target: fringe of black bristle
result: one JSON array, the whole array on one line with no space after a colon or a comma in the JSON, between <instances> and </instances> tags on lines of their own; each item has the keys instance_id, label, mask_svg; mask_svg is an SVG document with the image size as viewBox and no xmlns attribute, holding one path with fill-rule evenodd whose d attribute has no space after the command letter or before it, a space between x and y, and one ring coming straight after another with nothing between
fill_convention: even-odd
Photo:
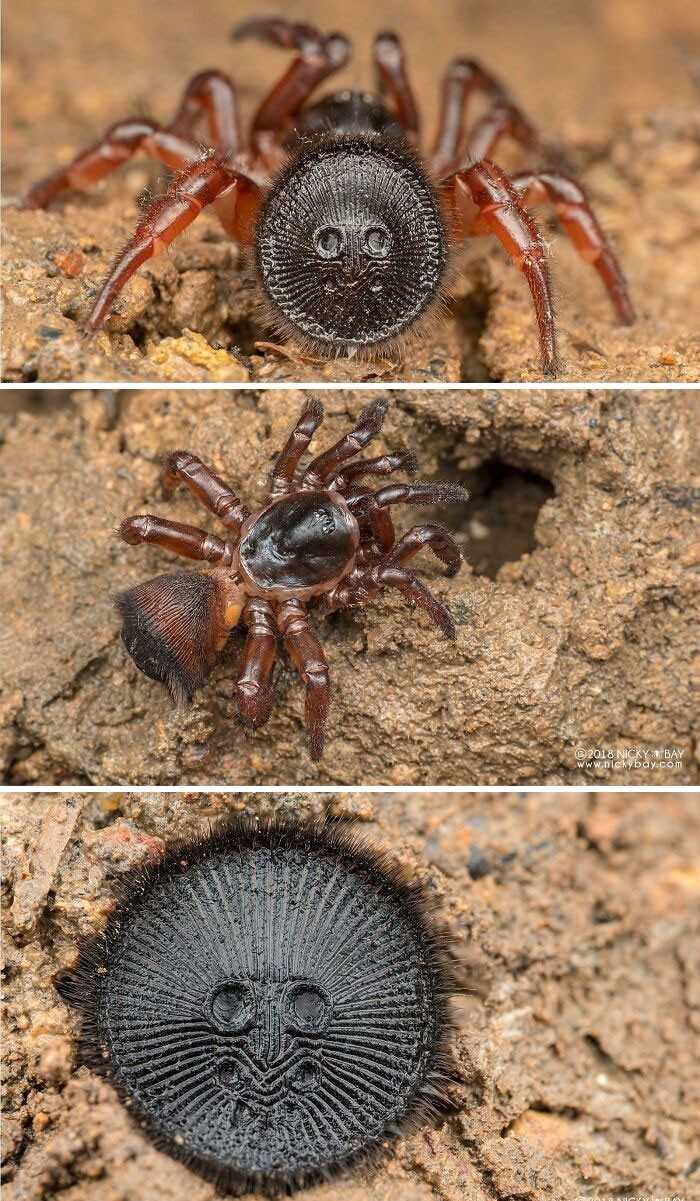
<instances>
[{"instance_id":1,"label":"fringe of black bristle","mask_svg":"<svg viewBox=\"0 0 700 1201\"><path fill-rule=\"evenodd\" d=\"M206 836L172 843L160 859L127 872L114 886L115 905L101 933L80 941L76 968L62 974L56 985L61 996L80 1016L79 1061L107 1080L154 1145L214 1185L220 1193L238 1196L257 1191L268 1197L288 1196L302 1188L332 1180L345 1171L361 1166L376 1170L388 1153L392 1141L455 1111L448 1090L457 1083L451 1052L455 1029L451 1000L462 988L453 961L454 939L437 924L438 903L408 869L397 865L390 851L373 846L355 822L348 828L341 818L257 818L240 814L220 820ZM365 1147L328 1167L303 1170L290 1176L270 1176L238 1172L198 1153L194 1154L162 1132L133 1099L121 1081L113 1075L109 1051L102 1041L97 1022L98 990L110 951L132 914L154 887L205 860L257 848L329 852L347 867L390 885L407 912L429 965L436 1016L429 1068L401 1118Z\"/></svg>"}]
</instances>

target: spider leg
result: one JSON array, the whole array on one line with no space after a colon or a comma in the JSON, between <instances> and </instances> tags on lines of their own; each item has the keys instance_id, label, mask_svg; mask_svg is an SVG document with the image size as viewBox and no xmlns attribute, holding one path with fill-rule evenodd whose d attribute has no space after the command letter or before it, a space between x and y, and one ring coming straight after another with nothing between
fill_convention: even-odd
<instances>
[{"instance_id":1,"label":"spider leg","mask_svg":"<svg viewBox=\"0 0 700 1201\"><path fill-rule=\"evenodd\" d=\"M356 489L346 500L351 511L358 521L361 531L370 530L375 542L381 553L385 553L391 549L395 542L395 533L392 519L387 509L376 504L376 494L369 489Z\"/></svg>"},{"instance_id":2,"label":"spider leg","mask_svg":"<svg viewBox=\"0 0 700 1201\"><path fill-rule=\"evenodd\" d=\"M597 270L620 319L624 324L631 324L635 319L635 313L621 267L580 185L568 176L548 172L520 172L511 177L511 184L526 205L548 201L553 205L563 229L582 258Z\"/></svg>"},{"instance_id":3,"label":"spider leg","mask_svg":"<svg viewBox=\"0 0 700 1201\"><path fill-rule=\"evenodd\" d=\"M443 78L439 124L431 160L431 170L439 177L453 170L467 158L464 148L465 115L469 99L474 92L485 93L491 101L491 108L475 126L469 138L469 156L472 161L486 157L498 138L507 132L529 148L538 145L540 140L536 130L520 110L502 85L476 61L457 58L450 63ZM487 142L487 149L476 152L475 147Z\"/></svg>"},{"instance_id":4,"label":"spider leg","mask_svg":"<svg viewBox=\"0 0 700 1201\"><path fill-rule=\"evenodd\" d=\"M167 551L192 560L226 564L231 564L233 545L197 527L149 515L135 515L127 518L121 523L117 532L119 537L130 545L153 544Z\"/></svg>"},{"instance_id":5,"label":"spider leg","mask_svg":"<svg viewBox=\"0 0 700 1201\"><path fill-rule=\"evenodd\" d=\"M324 452L311 461L304 474L302 481L303 486L310 488L325 487L327 479L334 474L338 466L352 457L380 433L386 413L387 401L383 398L372 402L366 406L353 430Z\"/></svg>"},{"instance_id":6,"label":"spider leg","mask_svg":"<svg viewBox=\"0 0 700 1201\"><path fill-rule=\"evenodd\" d=\"M376 581L380 586L396 588L408 599L424 609L447 638L454 640L456 635L454 620L449 610L422 582L415 574L400 566L389 564L375 568Z\"/></svg>"},{"instance_id":7,"label":"spider leg","mask_svg":"<svg viewBox=\"0 0 700 1201\"><path fill-rule=\"evenodd\" d=\"M395 566L404 566L425 546L430 546L437 558L447 566L447 576L453 576L457 573L462 562L461 550L449 532L437 523L414 527L402 536L391 549L385 558L386 563Z\"/></svg>"},{"instance_id":8,"label":"spider leg","mask_svg":"<svg viewBox=\"0 0 700 1201\"><path fill-rule=\"evenodd\" d=\"M308 623L308 617L300 601L292 599L282 603L277 613L277 623L290 656L306 687L305 724L310 734L310 752L312 760L319 761L322 757L330 698L328 667L320 642Z\"/></svg>"},{"instance_id":9,"label":"spider leg","mask_svg":"<svg viewBox=\"0 0 700 1201\"><path fill-rule=\"evenodd\" d=\"M21 208L30 209L45 208L58 194L71 189L86 189L115 170L139 150L173 169L181 170L197 160L202 153L197 145L185 138L148 120L135 118L121 121L112 125L98 141L78 154L71 162L59 168L33 185L20 202Z\"/></svg>"},{"instance_id":10,"label":"spider leg","mask_svg":"<svg viewBox=\"0 0 700 1201\"><path fill-rule=\"evenodd\" d=\"M234 40L254 38L282 48L297 50L297 56L283 76L260 104L253 118L251 129L252 146L264 157L273 152L278 133L287 128L318 85L347 63L350 53L350 43L343 35L336 33L325 36L313 26L290 22L282 18L253 18L237 26L232 33Z\"/></svg>"},{"instance_id":11,"label":"spider leg","mask_svg":"<svg viewBox=\"0 0 700 1201\"><path fill-rule=\"evenodd\" d=\"M247 630L236 687L240 714L255 727L261 726L269 719L274 701L274 694L272 686L272 674L276 657L277 628L272 607L267 601L252 597L243 608L242 619L246 624Z\"/></svg>"},{"instance_id":12,"label":"spider leg","mask_svg":"<svg viewBox=\"0 0 700 1201\"><path fill-rule=\"evenodd\" d=\"M309 398L306 403L299 418L282 450L279 454L272 469L268 489L269 499L275 499L289 492L292 486L299 460L310 443L316 430L323 420L324 414L323 404L315 398Z\"/></svg>"},{"instance_id":13,"label":"spider leg","mask_svg":"<svg viewBox=\"0 0 700 1201\"><path fill-rule=\"evenodd\" d=\"M388 97L393 112L412 144L418 143L419 117L413 90L409 81L401 42L397 35L392 32L383 32L376 36L373 48L373 57L380 84L380 94Z\"/></svg>"},{"instance_id":14,"label":"spider leg","mask_svg":"<svg viewBox=\"0 0 700 1201\"><path fill-rule=\"evenodd\" d=\"M196 456L181 450L170 453L165 463L162 476L162 487L164 498L170 498L180 482L184 483L197 500L218 517L224 526L238 535L244 522L250 515L249 509L241 503L238 497L229 486Z\"/></svg>"},{"instance_id":15,"label":"spider leg","mask_svg":"<svg viewBox=\"0 0 700 1201\"><path fill-rule=\"evenodd\" d=\"M370 504L382 508L398 503L406 502L417 504L447 504L463 502L470 498L468 493L461 485L437 481L422 481L420 482L387 485L375 493L368 492L356 498L351 496L347 502L352 511L356 506L362 511L363 505L370 497Z\"/></svg>"},{"instance_id":16,"label":"spider leg","mask_svg":"<svg viewBox=\"0 0 700 1201\"><path fill-rule=\"evenodd\" d=\"M169 131L189 139L193 136L197 121L203 115L206 119L210 143L219 151L237 154L242 148L242 138L235 85L229 76L219 70L207 70L194 76L187 85L176 113L169 126Z\"/></svg>"},{"instance_id":17,"label":"spider leg","mask_svg":"<svg viewBox=\"0 0 700 1201\"><path fill-rule=\"evenodd\" d=\"M251 218L260 204L261 192L257 185L246 176L229 168L215 157L190 163L185 172L172 181L166 193L150 206L131 239L120 253L94 305L88 320L88 330L95 331L103 324L116 297L130 278L143 263L161 251L195 220L204 207L220 200L228 205L227 212L219 209L218 214L226 230L239 242L248 241Z\"/></svg>"},{"instance_id":18,"label":"spider leg","mask_svg":"<svg viewBox=\"0 0 700 1201\"><path fill-rule=\"evenodd\" d=\"M350 485L364 476L382 476L389 475L398 470L401 470L412 476L417 469L417 461L413 452L400 452L366 460L357 460L337 474L331 482L331 486L344 493Z\"/></svg>"},{"instance_id":19,"label":"spider leg","mask_svg":"<svg viewBox=\"0 0 700 1201\"><path fill-rule=\"evenodd\" d=\"M538 325L540 349L544 374L557 375L558 361L553 298L544 242L535 223L522 204L517 192L502 170L486 160L452 174L444 185L448 200L452 201L457 237L495 235L520 271L524 274L530 289Z\"/></svg>"}]
</instances>

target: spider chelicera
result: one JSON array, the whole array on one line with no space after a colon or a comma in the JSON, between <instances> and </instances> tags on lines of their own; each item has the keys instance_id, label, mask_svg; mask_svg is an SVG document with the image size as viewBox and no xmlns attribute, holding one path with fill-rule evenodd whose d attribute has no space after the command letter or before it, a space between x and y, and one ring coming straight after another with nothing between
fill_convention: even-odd
<instances>
[{"instance_id":1,"label":"spider chelicera","mask_svg":"<svg viewBox=\"0 0 700 1201\"><path fill-rule=\"evenodd\" d=\"M375 401L364 410L355 428L301 470L298 465L325 413L321 403L309 400L272 469L265 505L252 515L228 485L191 453L179 450L168 457L162 481L166 497L182 482L221 522L230 534L226 541L199 528L150 515L135 515L123 520L118 533L129 544L151 543L176 554L215 565L211 573L186 572L158 577L124 592L116 600L124 621L121 638L137 666L149 677L167 684L175 699L191 699L195 689L203 684L233 627L241 622L248 628L236 687L241 716L255 727L269 719L274 700L272 677L279 636L306 686L305 718L313 760L321 759L330 697L328 667L319 641L308 620L307 607L315 603L327 612L372 602L387 588L397 588L408 600L423 608L446 637L455 638L455 625L450 611L407 566L422 546L429 546L453 576L463 560L453 537L438 524L416 526L397 540L389 510L395 503L445 504L468 499L460 485L438 482L394 483L372 491L362 479L416 470L414 456L401 452L370 459L354 457L379 433L386 411L386 400Z\"/></svg>"},{"instance_id":2,"label":"spider chelicera","mask_svg":"<svg viewBox=\"0 0 700 1201\"><path fill-rule=\"evenodd\" d=\"M234 83L220 71L205 71L190 80L173 121L165 127L139 117L118 122L71 162L32 187L23 200L24 207L43 207L66 189L87 187L110 173L139 149L177 172L165 194L150 206L104 282L87 321L89 330L100 329L122 287L146 260L162 251L211 204L226 231L253 259L269 318L282 335L312 354L374 357L394 351L439 312L448 283L453 252L472 236L494 235L526 278L535 308L543 372L554 376L558 369L555 317L544 242L527 206L548 201L579 254L598 271L620 321L631 323L634 312L621 268L578 182L555 171L525 171L509 176L489 159L499 139L508 134L533 152L542 148L537 132L499 82L476 62L455 58L443 78L440 124L432 152L420 150L418 113L398 37L389 31L376 36L373 53L380 94L346 91L307 104L318 85L348 62L351 44L339 32L325 36L315 28L278 18L262 18L246 21L233 32L236 39L255 38L297 52L291 66L258 106L246 142L241 133ZM476 92L485 94L490 106L470 130L466 124L467 101ZM204 153L195 139L199 119L205 119L210 148Z\"/></svg>"}]
</instances>

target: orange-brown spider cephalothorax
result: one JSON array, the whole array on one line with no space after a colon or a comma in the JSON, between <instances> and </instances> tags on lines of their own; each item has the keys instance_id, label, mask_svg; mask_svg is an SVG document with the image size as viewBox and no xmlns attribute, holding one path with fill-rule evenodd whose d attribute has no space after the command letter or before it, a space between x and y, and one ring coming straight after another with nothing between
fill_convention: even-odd
<instances>
[{"instance_id":1,"label":"orange-brown spider cephalothorax","mask_svg":"<svg viewBox=\"0 0 700 1201\"><path fill-rule=\"evenodd\" d=\"M313 27L273 17L248 20L234 31L235 38L253 37L297 52L289 69L257 108L246 144L242 138L234 83L223 73L209 70L192 78L170 126L136 118L118 122L95 144L30 189L23 202L26 207L43 207L65 189L86 187L108 174L139 149L179 172L164 195L152 204L106 279L87 322L92 331L102 326L120 290L141 264L164 248L211 204L229 235L246 249L256 263L267 310L282 333L321 355L373 355L392 349L437 314L447 281L449 251L473 236L495 235L527 280L535 309L543 369L549 375L557 372L556 328L545 246L527 205L549 201L577 251L598 271L621 321L631 323L634 313L620 266L578 182L551 170L506 175L489 157L499 139L508 134L530 149L542 148L538 134L501 85L477 63L459 58L450 64L443 80L440 124L432 152L420 153L419 119L399 40L394 33L379 33L373 45L380 96L347 91L307 104L318 85L347 63L351 45L341 33L325 36ZM486 113L468 131L465 116L468 98L479 91L490 101ZM204 155L193 138L199 118L206 118L211 152Z\"/></svg>"},{"instance_id":2,"label":"orange-brown spider cephalothorax","mask_svg":"<svg viewBox=\"0 0 700 1201\"><path fill-rule=\"evenodd\" d=\"M120 594L116 604L124 620L122 638L137 666L149 677L167 684L175 698L190 698L208 675L233 626L240 621L248 628L236 687L240 714L255 727L270 717L274 699L272 677L279 636L306 686L305 722L310 734L311 757L317 761L322 754L330 695L327 664L320 644L308 621L307 605L318 604L327 612L374 601L388 587L395 589L424 609L447 638L456 636L452 614L406 565L423 546L430 546L452 576L459 570L462 554L450 534L438 524L416 526L397 540L389 510L396 503L439 504L465 500L468 494L458 485L436 482L393 484L371 491L362 478L387 476L400 469L412 474L416 465L412 454L399 453L368 459L354 457L380 432L386 409L384 399L368 405L353 430L299 471L299 463L324 415L319 401L308 402L272 470L266 505L252 515L232 490L194 455L181 450L168 456L163 479L166 497L181 482L219 519L231 535L226 541L195 527L149 515L130 516L120 525L119 534L129 544L151 543L184 557L217 565L210 574L189 572L161 576Z\"/></svg>"}]
</instances>

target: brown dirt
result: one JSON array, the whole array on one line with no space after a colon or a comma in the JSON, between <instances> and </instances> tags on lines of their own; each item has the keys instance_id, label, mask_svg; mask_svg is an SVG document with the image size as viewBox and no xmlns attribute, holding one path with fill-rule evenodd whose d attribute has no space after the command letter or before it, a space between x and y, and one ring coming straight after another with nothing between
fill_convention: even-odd
<instances>
[{"instance_id":1,"label":"brown dirt","mask_svg":"<svg viewBox=\"0 0 700 1201\"><path fill-rule=\"evenodd\" d=\"M686 794L395 794L377 796L232 796L128 794L62 796L7 794L1 798L5 847L5 1109L6 1201L133 1201L134 1197L215 1201L215 1190L148 1143L108 1085L75 1064L75 1021L54 990L53 979L74 961L76 941L97 931L110 907L115 883L125 871L160 851L166 839L194 835L225 810L244 808L252 813L329 811L365 821L367 833L423 879L440 904L441 919L452 936L469 988L456 1002L454 1114L396 1142L377 1170L360 1170L303 1194L313 1201L569 1201L597 1197L700 1198L700 1084L696 1067L700 1050L700 810L695 796Z\"/></svg>"},{"instance_id":2,"label":"brown dirt","mask_svg":"<svg viewBox=\"0 0 700 1201\"><path fill-rule=\"evenodd\" d=\"M248 504L259 503L272 456L298 414L302 397L296 392L130 391L119 394L85 392L5 395L4 443L0 449L0 538L8 568L0 578L0 605L5 616L0 647L2 773L7 783L270 784L641 784L700 783L697 689L700 666L699 402L695 392L394 392L378 450L412 448L418 455L421 476L463 480L473 493L469 504L433 514L457 532L468 562L454 580L446 580L427 553L419 561L421 574L451 607L459 633L451 645L397 596L386 593L382 604L315 619L329 662L334 693L326 755L318 767L309 761L303 727L303 688L284 658L277 667L277 702L268 726L249 737L238 721L233 685L243 634L235 630L206 687L187 711L174 709L164 689L139 674L123 650L110 596L171 567L164 553L124 546L112 533L124 516L145 510L200 524L203 513L183 490L166 506L158 495L159 464L165 452L184 445L232 480ZM359 413L369 393L325 393L328 416L318 445L328 445ZM398 515L399 530L426 518L426 509Z\"/></svg>"},{"instance_id":3,"label":"brown dirt","mask_svg":"<svg viewBox=\"0 0 700 1201\"><path fill-rule=\"evenodd\" d=\"M697 253L700 218L698 176L700 15L686 0L637 0L518 4L449 0L427 7L419 1L384 0L380 15L371 0L358 0L337 18L355 38L355 57L338 83L369 86L368 50L376 25L395 26L404 34L428 130L433 129L439 73L456 51L480 58L499 74L585 182L625 264L641 318L631 330L614 325L597 279L553 230L551 260L558 292L565 379L696 381L700 378L700 257ZM129 286L107 332L87 342L79 325L111 259L135 226L139 195L163 185L154 166L136 160L92 195L67 199L46 214L6 210L4 378L17 382L52 380L278 380L396 378L415 380L538 380L540 372L527 289L496 246L477 246L457 285L451 313L438 333L395 365L299 364L282 357L252 353L255 339L268 337L252 280L213 219L206 215L168 254L146 266ZM187 77L202 67L218 65L236 73L245 114L250 114L263 83L280 72L284 59L275 50L227 43L231 24L259 10L254 0L244 0L232 10L229 0L145 5L136 0L101 7L98 20L91 0L31 0L7 9L5 49L5 188L8 201L119 117L136 111L166 120ZM284 7L287 14L329 23L328 4L310 0ZM511 147L498 154L505 166L524 164Z\"/></svg>"}]
</instances>

